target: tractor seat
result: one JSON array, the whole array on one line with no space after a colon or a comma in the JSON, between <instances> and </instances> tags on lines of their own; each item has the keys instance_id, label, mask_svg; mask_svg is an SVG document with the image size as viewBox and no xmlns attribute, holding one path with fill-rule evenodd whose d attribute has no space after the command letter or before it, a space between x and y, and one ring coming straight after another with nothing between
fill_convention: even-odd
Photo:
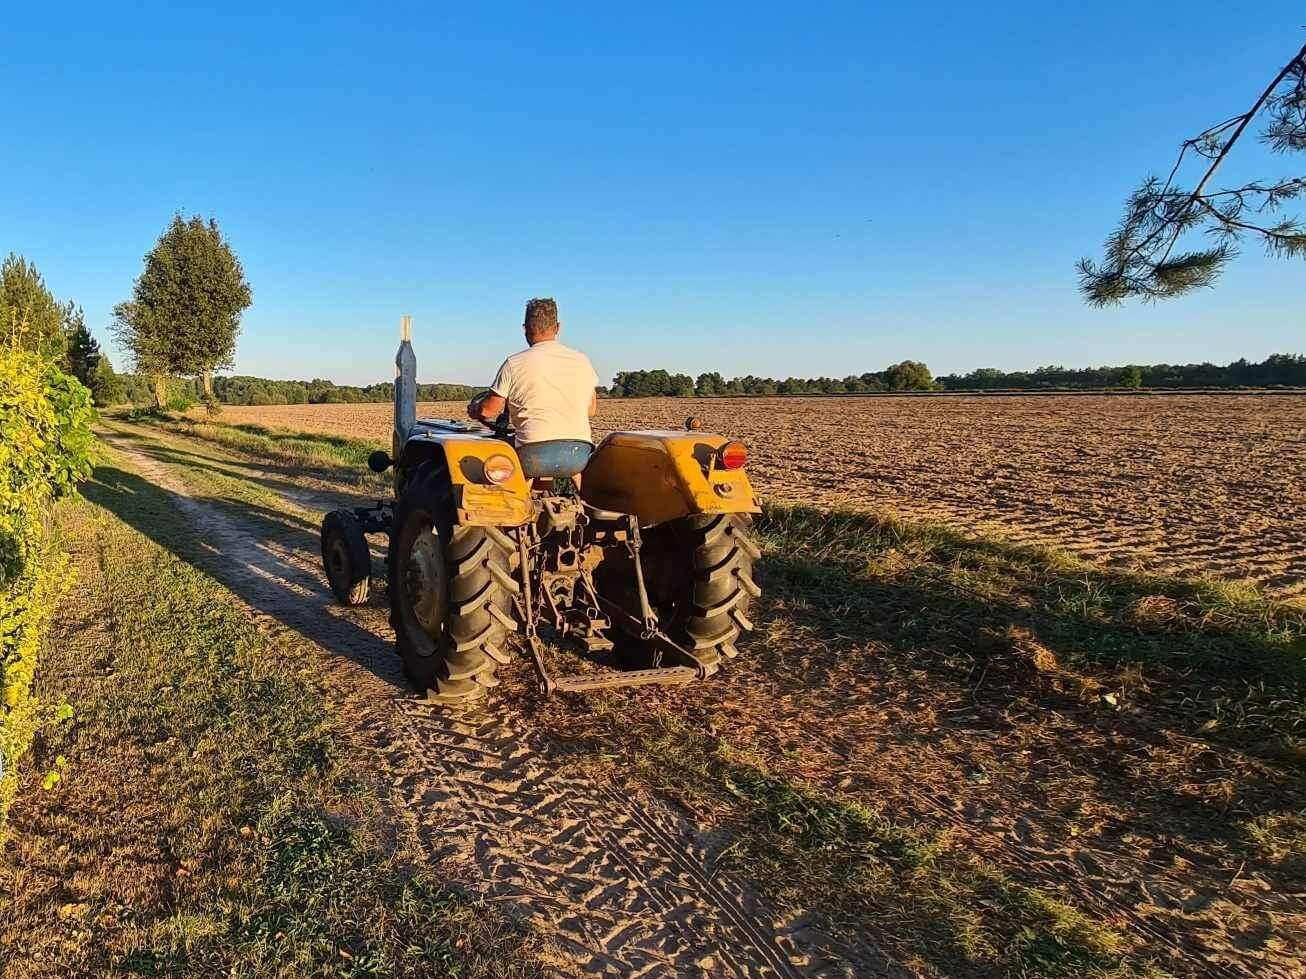
<instances>
[{"instance_id":1,"label":"tractor seat","mask_svg":"<svg viewBox=\"0 0 1306 979\"><path fill-rule=\"evenodd\" d=\"M589 441L568 439L557 439L516 445L516 450L525 475L529 477L554 477L573 476L582 472L594 450L594 446Z\"/></svg>"}]
</instances>

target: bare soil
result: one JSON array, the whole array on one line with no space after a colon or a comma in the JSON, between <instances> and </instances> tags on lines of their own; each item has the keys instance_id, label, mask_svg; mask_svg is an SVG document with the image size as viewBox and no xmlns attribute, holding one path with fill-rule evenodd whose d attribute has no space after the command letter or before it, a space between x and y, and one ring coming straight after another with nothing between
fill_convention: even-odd
<instances>
[{"instance_id":1,"label":"bare soil","mask_svg":"<svg viewBox=\"0 0 1306 979\"><path fill-rule=\"evenodd\" d=\"M989 528L1017 541L1055 545L1124 568L1255 581L1282 595L1306 594L1306 395L1236 394L1232 395L847 398L640 399L601 401L596 430L680 426L690 413L702 417L706 428L739 437L750 447L750 471L766 499L894 513L913 519L937 520L964 529ZM389 404L226 407L221 420L381 440L388 438L391 413ZM461 403L420 405L421 414L460 417Z\"/></svg>"}]
</instances>

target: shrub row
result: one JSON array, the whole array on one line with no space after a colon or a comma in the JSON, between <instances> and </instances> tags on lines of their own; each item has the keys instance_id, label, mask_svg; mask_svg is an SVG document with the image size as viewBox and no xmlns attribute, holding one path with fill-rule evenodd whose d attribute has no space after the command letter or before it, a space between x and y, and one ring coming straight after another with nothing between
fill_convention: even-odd
<instances>
[{"instance_id":1,"label":"shrub row","mask_svg":"<svg viewBox=\"0 0 1306 979\"><path fill-rule=\"evenodd\" d=\"M15 789L17 761L30 745L38 720L38 707L31 690L38 655L55 601L67 577L66 562L48 534L52 500L71 491L89 472L93 411L89 390L36 353L0 345L0 829Z\"/></svg>"}]
</instances>

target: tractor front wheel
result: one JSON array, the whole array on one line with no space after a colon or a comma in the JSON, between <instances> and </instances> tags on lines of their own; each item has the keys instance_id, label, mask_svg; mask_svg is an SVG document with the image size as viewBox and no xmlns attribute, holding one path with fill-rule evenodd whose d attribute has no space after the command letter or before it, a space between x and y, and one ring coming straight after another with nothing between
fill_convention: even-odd
<instances>
[{"instance_id":1,"label":"tractor front wheel","mask_svg":"<svg viewBox=\"0 0 1306 979\"><path fill-rule=\"evenodd\" d=\"M359 522L352 511L341 509L326 514L321 525L321 544L323 564L331 591L342 604L356 606L364 604L368 599L371 576L371 556L369 547Z\"/></svg>"},{"instance_id":2,"label":"tractor front wheel","mask_svg":"<svg viewBox=\"0 0 1306 979\"><path fill-rule=\"evenodd\" d=\"M389 594L397 647L408 678L434 702L453 703L478 699L498 683L494 671L509 660L505 650L507 633L516 629L513 599L517 586L512 576L513 542L503 531L493 528L456 525L452 491L447 475L432 463L424 463L407 482L395 508L389 564Z\"/></svg>"}]
</instances>

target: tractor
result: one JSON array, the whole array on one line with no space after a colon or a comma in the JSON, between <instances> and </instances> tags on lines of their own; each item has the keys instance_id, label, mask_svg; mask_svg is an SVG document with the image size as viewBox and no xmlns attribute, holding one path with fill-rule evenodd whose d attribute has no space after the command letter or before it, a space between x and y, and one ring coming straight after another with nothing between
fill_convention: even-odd
<instances>
[{"instance_id":1,"label":"tractor","mask_svg":"<svg viewBox=\"0 0 1306 979\"><path fill-rule=\"evenodd\" d=\"M343 604L360 605L368 598L372 569L367 534L387 534L390 619L405 674L434 703L451 704L480 699L497 684L496 670L509 661L511 633L522 633L543 694L651 684L682 684L709 677L737 653L736 639L751 628L749 606L761 595L753 571L761 552L752 534L752 515L761 510L745 471L747 452L740 442L703 432L694 418L681 430L617 431L597 444L567 440L516 445L505 413L490 426L468 420L416 419L416 365L409 318L404 316L396 368L392 449L373 453L367 464L377 474L393 470L394 499L326 514L321 533L323 563L331 591ZM597 665L591 672L563 675L551 673L542 636L573 644Z\"/></svg>"}]
</instances>

